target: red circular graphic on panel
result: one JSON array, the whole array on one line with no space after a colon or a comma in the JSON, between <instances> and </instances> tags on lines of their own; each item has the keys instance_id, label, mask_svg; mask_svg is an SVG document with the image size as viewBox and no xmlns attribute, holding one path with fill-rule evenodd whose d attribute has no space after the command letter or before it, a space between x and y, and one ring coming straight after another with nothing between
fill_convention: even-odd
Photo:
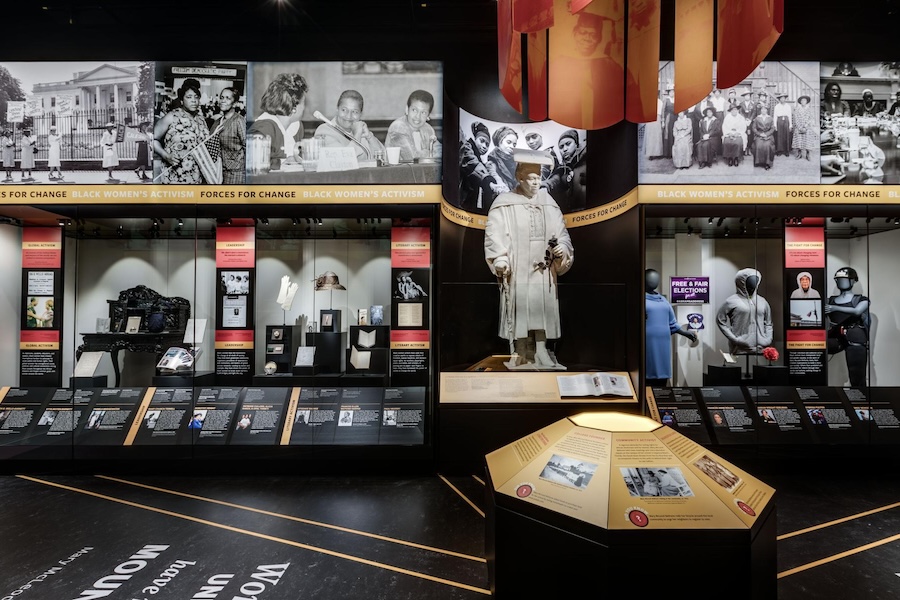
<instances>
[{"instance_id":1,"label":"red circular graphic on panel","mask_svg":"<svg viewBox=\"0 0 900 600\"><path fill-rule=\"evenodd\" d=\"M628 514L629 520L635 525L639 527L646 527L649 523L649 519L647 515L643 512L639 510L631 510Z\"/></svg>"},{"instance_id":2,"label":"red circular graphic on panel","mask_svg":"<svg viewBox=\"0 0 900 600\"><path fill-rule=\"evenodd\" d=\"M756 514L752 507L751 507L741 500L737 500L736 503L737 505L742 511L751 516L756 516Z\"/></svg>"},{"instance_id":3,"label":"red circular graphic on panel","mask_svg":"<svg viewBox=\"0 0 900 600\"><path fill-rule=\"evenodd\" d=\"M523 484L518 486L516 490L516 495L521 498L525 498L531 495L533 489L531 485L527 484Z\"/></svg>"}]
</instances>

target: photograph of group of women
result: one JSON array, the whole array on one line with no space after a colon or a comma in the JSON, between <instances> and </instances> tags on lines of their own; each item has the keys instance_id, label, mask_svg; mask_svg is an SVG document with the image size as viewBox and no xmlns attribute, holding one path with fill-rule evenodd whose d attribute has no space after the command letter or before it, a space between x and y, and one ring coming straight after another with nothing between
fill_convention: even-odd
<instances>
[{"instance_id":1,"label":"photograph of group of women","mask_svg":"<svg viewBox=\"0 0 900 600\"><path fill-rule=\"evenodd\" d=\"M821 62L820 73L823 90L820 112L821 134L821 182L831 184L900 184L900 170L896 161L900 152L900 62Z\"/></svg>"},{"instance_id":2,"label":"photograph of group of women","mask_svg":"<svg viewBox=\"0 0 900 600\"><path fill-rule=\"evenodd\" d=\"M819 62L763 62L739 85L723 89L716 87L701 101L683 110L675 111L674 62L661 64L657 120L639 126L639 183L760 183L819 184Z\"/></svg>"},{"instance_id":3,"label":"photograph of group of women","mask_svg":"<svg viewBox=\"0 0 900 600\"><path fill-rule=\"evenodd\" d=\"M586 131L573 129L552 121L513 124L489 121L460 109L459 121L460 137L458 207L472 213L487 214L494 200L499 194L516 190L518 183L515 176L514 150L521 149L545 153L552 163L541 167L541 185L558 204L563 213L586 209L586 180L587 154Z\"/></svg>"},{"instance_id":4,"label":"photograph of group of women","mask_svg":"<svg viewBox=\"0 0 900 600\"><path fill-rule=\"evenodd\" d=\"M311 180L311 173L328 171L328 183L439 183L442 148L442 63L435 61L370 61L366 62L251 62L248 95L248 166L250 183L303 183ZM367 171L367 178L352 176L347 172L380 167L384 169ZM340 152L326 152L328 148L347 148Z\"/></svg>"}]
</instances>

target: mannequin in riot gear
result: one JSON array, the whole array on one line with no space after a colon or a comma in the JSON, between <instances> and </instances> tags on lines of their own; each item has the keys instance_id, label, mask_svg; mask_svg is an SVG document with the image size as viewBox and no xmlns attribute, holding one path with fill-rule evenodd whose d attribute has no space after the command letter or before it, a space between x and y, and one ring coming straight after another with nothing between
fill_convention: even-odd
<instances>
[{"instance_id":1,"label":"mannequin in riot gear","mask_svg":"<svg viewBox=\"0 0 900 600\"><path fill-rule=\"evenodd\" d=\"M869 300L866 296L853 293L852 288L858 281L858 275L854 268L844 267L836 271L834 278L839 294L828 298L824 308L828 326L827 348L830 355L844 352L851 386L858 387L865 386L868 355L869 329Z\"/></svg>"}]
</instances>

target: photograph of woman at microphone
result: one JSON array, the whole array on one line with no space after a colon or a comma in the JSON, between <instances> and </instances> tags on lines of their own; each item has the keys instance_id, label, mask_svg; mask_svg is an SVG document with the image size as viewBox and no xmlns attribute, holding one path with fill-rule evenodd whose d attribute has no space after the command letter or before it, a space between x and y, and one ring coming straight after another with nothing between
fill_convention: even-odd
<instances>
[{"instance_id":1,"label":"photograph of woman at microphone","mask_svg":"<svg viewBox=\"0 0 900 600\"><path fill-rule=\"evenodd\" d=\"M441 180L440 152L443 124L443 64L438 61L360 61L272 62L254 61L249 64L247 99L247 123L256 123L267 110L263 96L280 74L289 73L304 79L308 86L303 101L304 109L297 122L284 125L284 153L271 160L268 168L256 166L248 149L247 182L251 184L427 184L439 184ZM402 139L388 134L405 110L412 130L419 124L422 148L430 149L430 153L404 155ZM248 132L248 147L265 142L265 136L252 135ZM272 141L279 136L266 132ZM423 106L427 108L427 114L421 115Z\"/></svg>"},{"instance_id":2,"label":"photograph of woman at microphone","mask_svg":"<svg viewBox=\"0 0 900 600\"><path fill-rule=\"evenodd\" d=\"M319 125L315 132L315 136L319 138L325 147L353 146L359 160L374 160L376 152L384 152L384 146L369 129L365 121L361 120L365 100L357 90L344 90L338 99L335 117ZM317 118L323 118L317 110L314 114Z\"/></svg>"}]
</instances>

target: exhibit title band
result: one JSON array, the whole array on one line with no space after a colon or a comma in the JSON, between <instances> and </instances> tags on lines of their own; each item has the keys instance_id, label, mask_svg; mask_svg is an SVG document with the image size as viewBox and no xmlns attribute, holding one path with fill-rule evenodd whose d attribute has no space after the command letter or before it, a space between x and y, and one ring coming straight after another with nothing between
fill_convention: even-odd
<instances>
[{"instance_id":1,"label":"exhibit title band","mask_svg":"<svg viewBox=\"0 0 900 600\"><path fill-rule=\"evenodd\" d=\"M192 185L121 184L117 185L59 185L49 188L11 184L0 189L0 202L8 204L118 204L130 202L145 204L187 203L206 204L438 204L441 200L441 185Z\"/></svg>"}]
</instances>

